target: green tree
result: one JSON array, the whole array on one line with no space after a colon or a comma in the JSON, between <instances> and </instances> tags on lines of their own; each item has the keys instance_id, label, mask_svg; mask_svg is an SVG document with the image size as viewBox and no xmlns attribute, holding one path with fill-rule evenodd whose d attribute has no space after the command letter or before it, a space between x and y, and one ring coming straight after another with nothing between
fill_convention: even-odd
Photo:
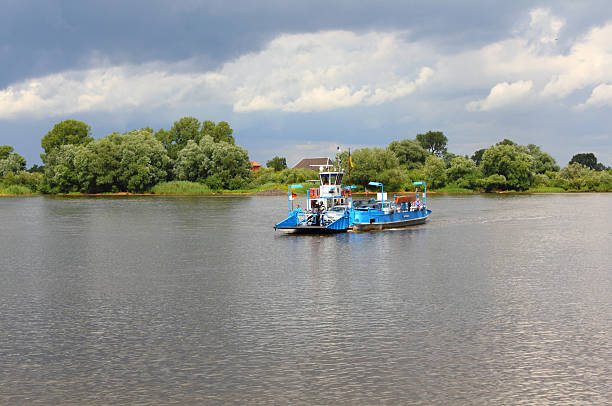
<instances>
[{"instance_id":1,"label":"green tree","mask_svg":"<svg viewBox=\"0 0 612 406\"><path fill-rule=\"evenodd\" d=\"M204 183L210 173L212 165L212 146L213 142L211 136L205 136L200 142L210 147L206 149L190 139L185 148L179 152L178 160L174 169L176 179L181 180Z\"/></svg>"},{"instance_id":2,"label":"green tree","mask_svg":"<svg viewBox=\"0 0 612 406\"><path fill-rule=\"evenodd\" d=\"M251 166L247 150L228 142L222 141L214 144L213 152L211 157L212 163L212 176L217 176L222 181L223 187L232 190L242 187L250 177L251 171Z\"/></svg>"},{"instance_id":3,"label":"green tree","mask_svg":"<svg viewBox=\"0 0 612 406\"><path fill-rule=\"evenodd\" d=\"M286 158L277 156L275 156L275 157L268 161L267 161L266 165L268 168L272 168L276 171L280 171L287 168Z\"/></svg>"},{"instance_id":4,"label":"green tree","mask_svg":"<svg viewBox=\"0 0 612 406\"><path fill-rule=\"evenodd\" d=\"M0 159L0 177L6 176L9 172L16 173L25 170L26 166L26 159L19 155L15 153L11 153L4 159Z\"/></svg>"},{"instance_id":5,"label":"green tree","mask_svg":"<svg viewBox=\"0 0 612 406\"><path fill-rule=\"evenodd\" d=\"M431 155L426 158L424 169L425 181L433 188L439 188L443 187L446 183L447 178L446 175L446 165L443 159L437 157L433 155Z\"/></svg>"},{"instance_id":6,"label":"green tree","mask_svg":"<svg viewBox=\"0 0 612 406\"><path fill-rule=\"evenodd\" d=\"M401 165L405 165L409 169L420 167L424 165L428 152L422 147L420 143L415 140L405 139L404 140L391 142L387 148L394 153Z\"/></svg>"},{"instance_id":7,"label":"green tree","mask_svg":"<svg viewBox=\"0 0 612 406\"><path fill-rule=\"evenodd\" d=\"M119 191L142 192L159 182L166 180L170 161L162 144L153 137L150 132L138 130L123 134L115 133L88 145L63 145L52 150L47 156L44 181L46 191L63 193L70 192L115 192Z\"/></svg>"},{"instance_id":8,"label":"green tree","mask_svg":"<svg viewBox=\"0 0 612 406\"><path fill-rule=\"evenodd\" d=\"M46 157L45 174L42 182L44 191L54 193L61 193L76 192L80 191L79 174L77 168L79 156L84 154L85 149L85 145L64 144L50 150Z\"/></svg>"},{"instance_id":9,"label":"green tree","mask_svg":"<svg viewBox=\"0 0 612 406\"><path fill-rule=\"evenodd\" d=\"M371 181L381 181L377 178L386 170L394 169L398 168L399 164L398 160L394 153L387 149L373 148L363 148L352 152L351 156L354 166L351 173L351 182L357 185L365 186Z\"/></svg>"},{"instance_id":10,"label":"green tree","mask_svg":"<svg viewBox=\"0 0 612 406\"><path fill-rule=\"evenodd\" d=\"M175 175L180 180L204 182L213 189L236 189L242 187L250 177L250 171L251 167L247 151L236 145L224 141L215 142L211 136L205 135L198 144L192 142L180 153L175 169Z\"/></svg>"},{"instance_id":11,"label":"green tree","mask_svg":"<svg viewBox=\"0 0 612 406\"><path fill-rule=\"evenodd\" d=\"M44 162L46 154L50 153L53 149L63 145L84 145L93 141L93 138L90 136L91 130L90 126L83 122L75 120L65 120L55 125L52 130L47 133L41 140L41 145L45 153L41 156Z\"/></svg>"},{"instance_id":12,"label":"green tree","mask_svg":"<svg viewBox=\"0 0 612 406\"><path fill-rule=\"evenodd\" d=\"M537 146L534 144L530 144L525 147L524 146L525 150L533 159L532 173L537 174L544 174L547 172L558 172L560 169L555 160L552 156L547 153L542 151L539 146Z\"/></svg>"},{"instance_id":13,"label":"green tree","mask_svg":"<svg viewBox=\"0 0 612 406\"><path fill-rule=\"evenodd\" d=\"M450 166L446 171L448 180L451 182L457 182L461 179L466 178L478 178L478 169L474 161L470 159L466 158L462 156L457 156L452 159Z\"/></svg>"},{"instance_id":14,"label":"green tree","mask_svg":"<svg viewBox=\"0 0 612 406\"><path fill-rule=\"evenodd\" d=\"M178 152L186 146L189 140L192 140L197 143L201 139L200 124L199 120L193 117L184 117L174 122L172 127L167 131L163 129L158 130L155 134L155 138L160 141L167 151L168 155L172 160L176 160L178 156Z\"/></svg>"},{"instance_id":15,"label":"green tree","mask_svg":"<svg viewBox=\"0 0 612 406\"><path fill-rule=\"evenodd\" d=\"M517 146L518 144L508 139L504 139L496 144L497 145L504 145Z\"/></svg>"},{"instance_id":16,"label":"green tree","mask_svg":"<svg viewBox=\"0 0 612 406\"><path fill-rule=\"evenodd\" d=\"M604 170L603 165L598 164L596 156L592 153L578 153L573 156L570 161L569 164L577 163L594 170Z\"/></svg>"},{"instance_id":17,"label":"green tree","mask_svg":"<svg viewBox=\"0 0 612 406\"><path fill-rule=\"evenodd\" d=\"M12 152L13 154L14 149L12 146L6 145L2 145L4 146L0 146L0 160L7 159Z\"/></svg>"},{"instance_id":18,"label":"green tree","mask_svg":"<svg viewBox=\"0 0 612 406\"><path fill-rule=\"evenodd\" d=\"M533 159L530 155L523 151L516 145L500 143L487 149L483 155L481 162L481 166L484 176L497 175L505 176L507 188L517 190L525 190L529 188L533 174L531 170L533 166Z\"/></svg>"},{"instance_id":19,"label":"green tree","mask_svg":"<svg viewBox=\"0 0 612 406\"><path fill-rule=\"evenodd\" d=\"M203 122L201 133L202 136L207 135L211 136L215 142L226 142L232 144L236 143L233 136L232 137L233 131L228 123L224 121L222 121L217 124L213 121L207 120Z\"/></svg>"},{"instance_id":20,"label":"green tree","mask_svg":"<svg viewBox=\"0 0 612 406\"><path fill-rule=\"evenodd\" d=\"M111 141L116 142L120 147L121 157L117 182L121 190L125 190L131 192L141 192L145 191L159 182L167 180L170 161L167 153L162 144L147 132L140 130L136 130L122 135L116 134L111 134Z\"/></svg>"},{"instance_id":21,"label":"green tree","mask_svg":"<svg viewBox=\"0 0 612 406\"><path fill-rule=\"evenodd\" d=\"M483 155L486 150L485 148L478 150L469 158L472 159L474 161L477 166L479 166Z\"/></svg>"},{"instance_id":22,"label":"green tree","mask_svg":"<svg viewBox=\"0 0 612 406\"><path fill-rule=\"evenodd\" d=\"M448 141L447 137L442 132L438 131L429 131L424 134L417 134L416 139L423 148L427 150L431 153L441 157L447 150L446 146Z\"/></svg>"}]
</instances>

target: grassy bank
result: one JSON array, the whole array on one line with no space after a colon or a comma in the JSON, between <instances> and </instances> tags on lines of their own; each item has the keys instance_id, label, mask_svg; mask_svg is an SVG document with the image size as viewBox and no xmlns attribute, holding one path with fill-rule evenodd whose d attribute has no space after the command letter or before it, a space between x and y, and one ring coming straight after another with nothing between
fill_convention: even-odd
<instances>
[{"instance_id":1,"label":"grassy bank","mask_svg":"<svg viewBox=\"0 0 612 406\"><path fill-rule=\"evenodd\" d=\"M11 185L9 186L5 186L7 187L0 186L0 195L14 196L19 195L27 195L34 194L34 192L29 188L25 186L21 185Z\"/></svg>"}]
</instances>

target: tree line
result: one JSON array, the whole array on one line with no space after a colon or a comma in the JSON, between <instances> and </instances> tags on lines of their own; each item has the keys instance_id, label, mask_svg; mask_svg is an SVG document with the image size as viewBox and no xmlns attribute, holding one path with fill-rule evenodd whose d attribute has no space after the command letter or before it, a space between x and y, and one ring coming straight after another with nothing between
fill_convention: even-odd
<instances>
[{"instance_id":1,"label":"tree line","mask_svg":"<svg viewBox=\"0 0 612 406\"><path fill-rule=\"evenodd\" d=\"M351 157L354 167L351 174L351 181L358 185L364 185L373 180L384 183L389 190L410 190L413 181L425 180L432 189L455 191L467 190L478 191L509 190L519 191L532 190L612 191L612 171L600 164L592 153L576 154L565 168L561 169L553 157L534 144L520 145L506 138L491 147L475 151L471 157L453 154L447 150L447 137L440 131L430 131L423 134L417 134L415 138L391 142L386 149L380 148L363 148L352 152ZM337 157L342 162L348 162L348 152L344 152Z\"/></svg>"},{"instance_id":2,"label":"tree line","mask_svg":"<svg viewBox=\"0 0 612 406\"><path fill-rule=\"evenodd\" d=\"M37 174L24 172L25 160L13 153L11 147L3 148L5 159L0 160L0 174L5 184L11 183L28 187L33 190L45 193L67 193L146 192L161 182L176 181L203 182L211 189L236 189L246 184L250 179L250 163L247 151L234 143L233 131L227 122L200 121L192 117L185 117L175 122L169 130L161 129L155 131L149 127L124 133L115 132L105 137L95 140L91 135L91 127L85 123L74 120L66 120L56 124L41 140L43 169Z\"/></svg>"},{"instance_id":3,"label":"tree line","mask_svg":"<svg viewBox=\"0 0 612 406\"><path fill-rule=\"evenodd\" d=\"M66 120L56 124L41 140L43 167L35 165L26 171L26 160L10 146L0 146L0 191L17 194L34 192L53 193L164 192L162 185L180 182L197 186L196 191L239 190L265 190L316 178L316 172L306 169L288 169L285 158L276 156L267 162L267 167L252 173L248 152L236 144L232 129L227 122L200 121L192 117L184 117L174 122L172 128L155 130L149 127L124 133L116 132L96 140L92 137L90 126L80 121ZM506 139L468 156L455 155L447 150L448 139L441 131L428 131L413 138L393 141L385 148L363 148L352 151L351 182L363 190L370 181L384 182L386 190L400 191L412 189L412 181L425 180L431 189L453 191L542 190L612 191L612 171L597 161L594 153L578 153L564 168L560 168L552 157L533 143L525 146ZM348 150L335 156L337 165L349 171Z\"/></svg>"}]
</instances>

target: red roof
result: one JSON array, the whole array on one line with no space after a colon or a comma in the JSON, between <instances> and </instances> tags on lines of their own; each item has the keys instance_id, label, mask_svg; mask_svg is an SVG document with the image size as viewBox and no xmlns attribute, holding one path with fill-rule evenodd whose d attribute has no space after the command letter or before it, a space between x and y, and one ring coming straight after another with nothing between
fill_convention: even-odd
<instances>
[{"instance_id":1,"label":"red roof","mask_svg":"<svg viewBox=\"0 0 612 406\"><path fill-rule=\"evenodd\" d=\"M252 169L251 168L252 172L254 172L258 170L262 167L262 165L255 161L250 161Z\"/></svg>"}]
</instances>

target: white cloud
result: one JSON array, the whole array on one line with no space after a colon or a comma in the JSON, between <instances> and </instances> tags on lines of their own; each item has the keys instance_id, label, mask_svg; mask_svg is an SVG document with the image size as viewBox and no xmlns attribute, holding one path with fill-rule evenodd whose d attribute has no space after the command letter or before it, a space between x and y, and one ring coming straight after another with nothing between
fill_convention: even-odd
<instances>
[{"instance_id":1,"label":"white cloud","mask_svg":"<svg viewBox=\"0 0 612 406\"><path fill-rule=\"evenodd\" d=\"M612 107L612 85L605 84L601 84L594 88L588 100L583 104L577 105L577 110L582 110L588 107L604 107L608 106Z\"/></svg>"},{"instance_id":2,"label":"white cloud","mask_svg":"<svg viewBox=\"0 0 612 406\"><path fill-rule=\"evenodd\" d=\"M530 18L529 27L526 31L528 36L544 44L553 43L557 40L560 32L565 23L563 20L555 16L552 16L549 9L544 9L538 8L530 11L529 14Z\"/></svg>"},{"instance_id":3,"label":"white cloud","mask_svg":"<svg viewBox=\"0 0 612 406\"><path fill-rule=\"evenodd\" d=\"M24 114L43 116L56 116L85 111L122 111L126 109L150 109L161 106L200 105L209 100L231 105L238 112L273 110L296 112L324 111L351 106L386 103L413 93L433 76L433 69L412 63L422 51L419 47L400 39L401 33L376 33L358 34L346 31L327 31L319 33L283 35L273 40L260 52L247 54L226 64L217 72L197 72L195 67L191 66L193 73L181 73L189 63L104 67L59 73L14 84L0 92L0 118L11 118Z\"/></svg>"},{"instance_id":4,"label":"white cloud","mask_svg":"<svg viewBox=\"0 0 612 406\"><path fill-rule=\"evenodd\" d=\"M209 93L226 80L221 75L214 73L192 74L170 72L172 67L158 64L151 64L142 66L120 66L59 73L18 83L0 91L0 118L7 119L26 114L37 116L56 116L89 111L104 111L111 112L143 108L147 109L174 103L184 103L191 92Z\"/></svg>"},{"instance_id":5,"label":"white cloud","mask_svg":"<svg viewBox=\"0 0 612 406\"><path fill-rule=\"evenodd\" d=\"M488 111L514 105L523 100L530 95L533 85L533 81L516 81L518 82L510 83L505 82L494 85L486 99L471 102L466 105L466 109L469 111Z\"/></svg>"},{"instance_id":6,"label":"white cloud","mask_svg":"<svg viewBox=\"0 0 612 406\"><path fill-rule=\"evenodd\" d=\"M453 55L426 42L410 41L406 32L368 32L332 31L280 35L257 52L248 53L223 65L216 71L199 71L196 61L182 61L176 64L154 63L139 65L106 66L104 62L91 69L63 72L23 81L0 90L0 119L12 119L24 115L52 117L81 112L115 112L169 108L177 110L215 104L227 106L240 113L263 111L308 112L325 111L356 106L374 106L401 100L424 106L443 106L459 111L488 111L515 106L527 99L534 103L552 103L566 98L578 90L593 87L591 97L578 107L609 106L606 83L612 82L612 23L593 28L583 37L575 39L566 53L557 45L565 21L544 8L528 11L528 23L505 39ZM445 111L423 107L421 114L442 116ZM479 99L466 104L465 95L483 92Z\"/></svg>"},{"instance_id":7,"label":"white cloud","mask_svg":"<svg viewBox=\"0 0 612 406\"><path fill-rule=\"evenodd\" d=\"M416 62L422 59L420 46L402 40L400 33L374 33L358 34L346 31L327 31L317 33L284 35L274 40L260 52L246 55L224 66L221 73L237 80L234 107L235 112L248 112L262 110L279 110L291 112L323 111L358 105L381 104L406 96L425 84L433 74L433 70Z\"/></svg>"}]
</instances>

